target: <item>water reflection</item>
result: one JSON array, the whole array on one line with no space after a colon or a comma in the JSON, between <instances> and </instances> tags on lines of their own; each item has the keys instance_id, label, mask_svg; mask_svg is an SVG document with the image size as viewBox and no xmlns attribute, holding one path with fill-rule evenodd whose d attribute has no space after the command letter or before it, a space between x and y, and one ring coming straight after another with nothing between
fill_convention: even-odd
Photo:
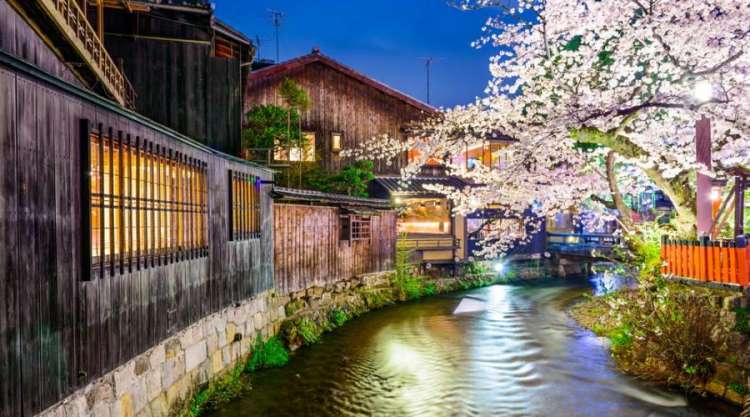
<instances>
[{"instance_id":1,"label":"water reflection","mask_svg":"<svg viewBox=\"0 0 750 417\"><path fill-rule=\"evenodd\" d=\"M321 344L300 351L286 368L258 373L253 379L253 389L243 398L229 405L216 416L716 416L737 415L737 410L699 401L688 401L684 396L639 383L614 371L604 341L574 324L565 312L568 305L591 288L585 280L577 283L557 281L536 286L495 286L393 307L367 315L324 337ZM593 281L594 291L611 290L609 278L602 275Z\"/></svg>"}]
</instances>

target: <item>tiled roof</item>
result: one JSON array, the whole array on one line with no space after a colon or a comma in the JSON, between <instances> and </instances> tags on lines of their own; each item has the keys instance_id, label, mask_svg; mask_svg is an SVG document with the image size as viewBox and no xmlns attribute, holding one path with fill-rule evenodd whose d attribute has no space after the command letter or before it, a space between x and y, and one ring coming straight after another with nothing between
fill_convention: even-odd
<instances>
[{"instance_id":1,"label":"tiled roof","mask_svg":"<svg viewBox=\"0 0 750 417\"><path fill-rule=\"evenodd\" d=\"M424 188L425 185L432 184L443 185L458 188L462 188L468 184L459 179L454 177L416 177L404 182L400 176L383 176L375 179L374 182L381 186L393 195L401 195L405 196L412 195L437 195L434 191L428 190Z\"/></svg>"},{"instance_id":2,"label":"tiled roof","mask_svg":"<svg viewBox=\"0 0 750 417\"><path fill-rule=\"evenodd\" d=\"M296 189L283 187L274 187L273 192L274 199L286 201L299 201L329 204L340 206L361 207L386 210L394 208L389 200L369 198L365 198L307 190Z\"/></svg>"}]
</instances>

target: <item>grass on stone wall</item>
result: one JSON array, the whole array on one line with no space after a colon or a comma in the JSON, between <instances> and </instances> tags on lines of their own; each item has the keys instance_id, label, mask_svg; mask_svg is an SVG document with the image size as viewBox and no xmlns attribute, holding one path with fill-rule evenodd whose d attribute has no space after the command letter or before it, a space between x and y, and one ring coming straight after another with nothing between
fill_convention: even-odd
<instances>
[{"instance_id":1,"label":"grass on stone wall","mask_svg":"<svg viewBox=\"0 0 750 417\"><path fill-rule=\"evenodd\" d=\"M736 316L736 325L735 330L746 335L750 335L750 312L748 308L738 308L735 310Z\"/></svg>"},{"instance_id":2,"label":"grass on stone wall","mask_svg":"<svg viewBox=\"0 0 750 417\"><path fill-rule=\"evenodd\" d=\"M244 392L248 387L247 375L257 370L285 366L289 359L288 352L281 341L276 337L272 337L264 342L259 334L252 352L247 360L236 365L231 371L216 379L197 391L190 400L186 410L182 413L180 417L200 417L209 412L216 410L219 406L236 398Z\"/></svg>"},{"instance_id":3,"label":"grass on stone wall","mask_svg":"<svg viewBox=\"0 0 750 417\"><path fill-rule=\"evenodd\" d=\"M257 339L256 344L250 357L246 364L245 369L247 372L251 372L262 369L281 367L287 364L289 360L289 354L282 342L278 338L274 336L263 342L259 336Z\"/></svg>"}]
</instances>

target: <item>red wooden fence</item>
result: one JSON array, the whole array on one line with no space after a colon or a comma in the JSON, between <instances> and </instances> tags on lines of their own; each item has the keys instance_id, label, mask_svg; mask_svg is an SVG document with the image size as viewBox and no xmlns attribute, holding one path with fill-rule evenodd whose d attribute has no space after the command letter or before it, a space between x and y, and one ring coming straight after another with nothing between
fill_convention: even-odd
<instances>
[{"instance_id":1,"label":"red wooden fence","mask_svg":"<svg viewBox=\"0 0 750 417\"><path fill-rule=\"evenodd\" d=\"M746 242L729 240L715 241L704 240L700 241L672 240L663 239L661 247L662 273L701 281L746 286L750 284L750 273L748 269L750 262L750 247Z\"/></svg>"}]
</instances>

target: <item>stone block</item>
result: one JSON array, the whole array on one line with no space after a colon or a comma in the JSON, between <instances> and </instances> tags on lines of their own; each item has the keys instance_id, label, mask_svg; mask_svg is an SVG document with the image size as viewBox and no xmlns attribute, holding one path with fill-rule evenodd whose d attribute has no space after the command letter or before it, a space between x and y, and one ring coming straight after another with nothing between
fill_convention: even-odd
<instances>
[{"instance_id":1,"label":"stone block","mask_svg":"<svg viewBox=\"0 0 750 417\"><path fill-rule=\"evenodd\" d=\"M130 394L124 394L116 404L117 405L114 409L113 417L135 417L135 412L133 400Z\"/></svg>"},{"instance_id":2,"label":"stone block","mask_svg":"<svg viewBox=\"0 0 750 417\"><path fill-rule=\"evenodd\" d=\"M171 359L167 360L162 366L162 387L167 388L174 384L178 380L185 374L185 362L184 357L181 353L181 355Z\"/></svg>"},{"instance_id":3,"label":"stone block","mask_svg":"<svg viewBox=\"0 0 750 417\"><path fill-rule=\"evenodd\" d=\"M82 394L75 394L64 403L64 412L67 417L84 417L88 415L87 402L85 396Z\"/></svg>"},{"instance_id":4,"label":"stone block","mask_svg":"<svg viewBox=\"0 0 750 417\"><path fill-rule=\"evenodd\" d=\"M167 404L166 398L166 394L163 394L151 401L149 407L151 411L152 417L167 417L169 413L169 408Z\"/></svg>"},{"instance_id":5,"label":"stone block","mask_svg":"<svg viewBox=\"0 0 750 417\"><path fill-rule=\"evenodd\" d=\"M219 343L218 335L214 333L209 335L206 340L208 353L210 355L219 349Z\"/></svg>"},{"instance_id":6,"label":"stone block","mask_svg":"<svg viewBox=\"0 0 750 417\"><path fill-rule=\"evenodd\" d=\"M715 380L711 380L704 387L706 391L716 396L720 397L724 397L726 390L726 386L719 381Z\"/></svg>"},{"instance_id":7,"label":"stone block","mask_svg":"<svg viewBox=\"0 0 750 417\"><path fill-rule=\"evenodd\" d=\"M115 394L117 398L120 398L127 393L136 380L135 369L135 361L130 361L114 371L114 384Z\"/></svg>"},{"instance_id":8,"label":"stone block","mask_svg":"<svg viewBox=\"0 0 750 417\"><path fill-rule=\"evenodd\" d=\"M179 340L175 338L176 339L171 339L167 341L164 345L165 349L165 359L168 360L180 354L183 350Z\"/></svg>"},{"instance_id":9,"label":"stone block","mask_svg":"<svg viewBox=\"0 0 750 417\"><path fill-rule=\"evenodd\" d=\"M151 369L159 369L166 359L165 356L165 348L164 344L159 344L150 351L149 356L150 365Z\"/></svg>"},{"instance_id":10,"label":"stone block","mask_svg":"<svg viewBox=\"0 0 750 417\"><path fill-rule=\"evenodd\" d=\"M156 398L162 393L162 376L161 371L156 369L152 369L145 377L146 391L146 397L147 401L151 402Z\"/></svg>"},{"instance_id":11,"label":"stone block","mask_svg":"<svg viewBox=\"0 0 750 417\"><path fill-rule=\"evenodd\" d=\"M261 312L257 312L253 317L253 321L255 326L255 330L258 331L262 330L265 326L265 320L264 316Z\"/></svg>"},{"instance_id":12,"label":"stone block","mask_svg":"<svg viewBox=\"0 0 750 417\"><path fill-rule=\"evenodd\" d=\"M218 350L214 352L213 353L211 357L212 369L214 375L220 374L223 369L224 369L224 365L222 357L222 352Z\"/></svg>"},{"instance_id":13,"label":"stone block","mask_svg":"<svg viewBox=\"0 0 750 417\"><path fill-rule=\"evenodd\" d=\"M146 373L150 368L150 363L148 355L143 354L137 357L135 360L134 372L136 376L140 376Z\"/></svg>"},{"instance_id":14,"label":"stone block","mask_svg":"<svg viewBox=\"0 0 750 417\"><path fill-rule=\"evenodd\" d=\"M94 405L94 406L91 412L91 417L111 417L111 407L110 403L106 402L102 402Z\"/></svg>"},{"instance_id":15,"label":"stone block","mask_svg":"<svg viewBox=\"0 0 750 417\"><path fill-rule=\"evenodd\" d=\"M196 368L203 362L207 359L206 341L200 341L191 346L186 349L185 354L185 368L186 372L189 372Z\"/></svg>"}]
</instances>

